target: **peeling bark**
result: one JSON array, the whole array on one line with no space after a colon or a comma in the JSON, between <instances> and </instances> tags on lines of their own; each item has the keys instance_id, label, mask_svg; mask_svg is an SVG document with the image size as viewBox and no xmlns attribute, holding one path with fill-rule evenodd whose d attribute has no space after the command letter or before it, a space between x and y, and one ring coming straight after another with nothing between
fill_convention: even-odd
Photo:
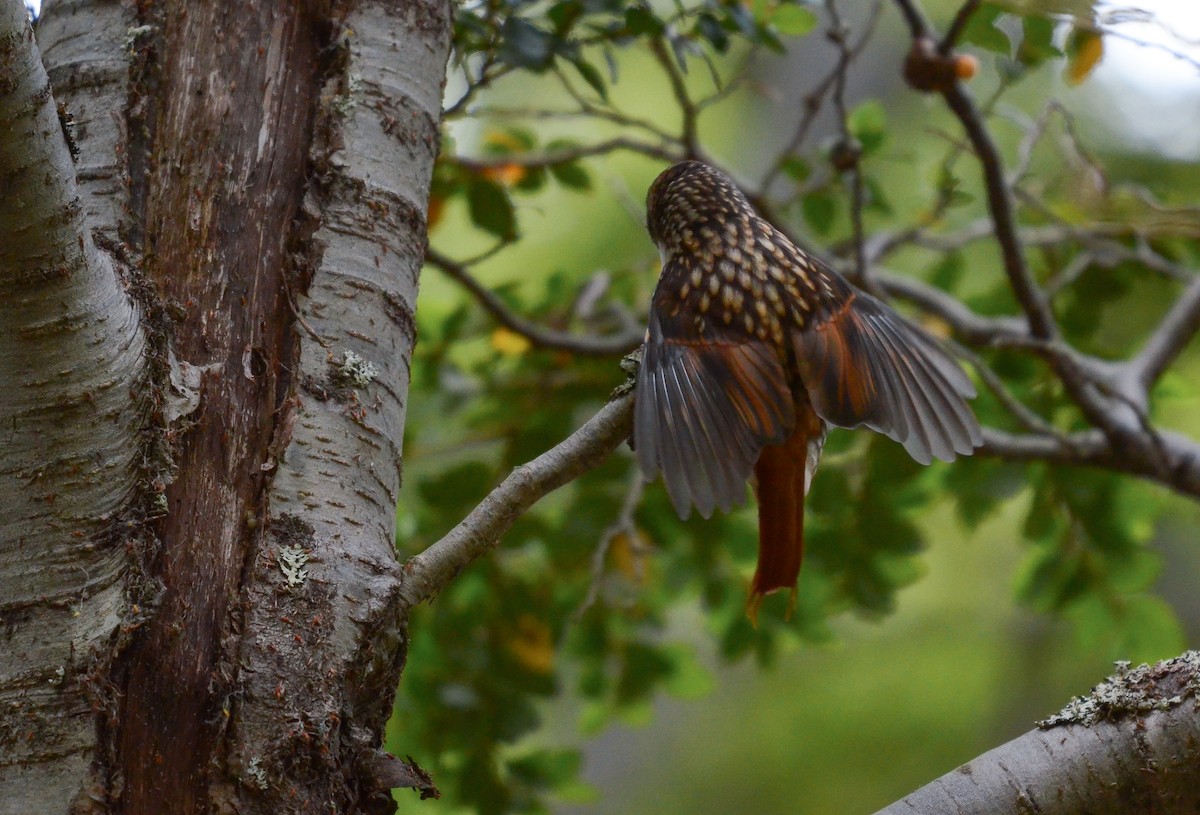
<instances>
[{"instance_id":1,"label":"peeling bark","mask_svg":"<svg viewBox=\"0 0 1200 815\"><path fill-rule=\"evenodd\" d=\"M328 76L319 107L320 135L313 147L314 184L305 208L315 230L303 269L308 284L297 302L300 317L297 383L277 461L268 501L267 532L253 556L242 601L247 612L239 655L238 707L233 726L231 768L244 786L261 788L264 800L306 801L303 811L325 812L331 805L390 813L391 797L372 771L404 657L403 622L399 601L400 574L394 548L394 511L400 486L401 442L415 327L413 314L425 245L425 208L434 155L450 20L446 4L361 3L344 20L340 69ZM303 577L284 561L303 552ZM299 765L312 770L298 776L288 770Z\"/></svg>"},{"instance_id":2,"label":"peeling bark","mask_svg":"<svg viewBox=\"0 0 1200 815\"><path fill-rule=\"evenodd\" d=\"M394 529L418 275L424 254L425 210L435 151L451 17L446 3L258 3L59 0L40 23L50 74L60 90L58 112L19 0L0 0L0 128L21 136L0 140L0 382L0 420L17 431L0 436L0 507L13 522L0 539L0 619L5 623L0 668L0 812L390 812L389 784L410 782L437 793L426 775L379 750L404 654Z\"/></svg>"},{"instance_id":3,"label":"peeling bark","mask_svg":"<svg viewBox=\"0 0 1200 815\"><path fill-rule=\"evenodd\" d=\"M206 811L208 775L220 743L230 677L218 669L223 638L228 638L248 548L263 510L261 494L268 475L263 469L277 413L289 389L295 351L286 296L289 228L297 214L307 172L306 157L320 44L315 27L296 3L264 3L244 8L218 1L169 4L149 25L159 57L152 79L159 95L146 187L145 268L164 298L179 305L180 317L174 327L174 352L179 359L206 369L200 385L200 406L179 443L176 478L167 490L167 514L156 527L164 547L151 569L165 586L157 614L134 641L124 659L123 706L117 746L125 813L161 813L163 790L170 790L180 812Z\"/></svg>"}]
</instances>

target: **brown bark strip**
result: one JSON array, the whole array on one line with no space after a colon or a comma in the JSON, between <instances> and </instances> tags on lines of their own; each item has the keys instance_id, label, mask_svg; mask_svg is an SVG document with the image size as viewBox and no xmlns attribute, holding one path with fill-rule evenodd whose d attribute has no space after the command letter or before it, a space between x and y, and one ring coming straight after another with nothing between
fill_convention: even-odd
<instances>
[{"instance_id":1,"label":"brown bark strip","mask_svg":"<svg viewBox=\"0 0 1200 815\"><path fill-rule=\"evenodd\" d=\"M294 353L291 312L286 297L287 238L302 197L321 43L316 26L294 2L234 3L204 0L172 3L163 14L158 115L147 187L146 266L167 300L181 304L187 315L176 327L175 350L179 358L200 366L214 365L204 379L195 425L181 438L177 479L167 490L168 512L158 531L164 545L154 569L166 587L160 609L127 654L124 719L119 744L125 813L162 813L168 796L172 812L207 811L207 774L221 734L226 680L217 670L220 643L228 631L231 602L236 597L254 520L258 517L276 411L287 394Z\"/></svg>"}]
</instances>

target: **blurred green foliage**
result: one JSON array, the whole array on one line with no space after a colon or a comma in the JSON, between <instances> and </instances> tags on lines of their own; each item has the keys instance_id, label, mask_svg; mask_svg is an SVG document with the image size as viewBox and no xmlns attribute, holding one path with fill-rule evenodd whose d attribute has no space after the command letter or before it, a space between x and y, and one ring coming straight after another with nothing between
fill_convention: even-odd
<instances>
[{"instance_id":1,"label":"blurred green foliage","mask_svg":"<svg viewBox=\"0 0 1200 815\"><path fill-rule=\"evenodd\" d=\"M1071 623L1075 651L1095 660L1161 658L1181 650L1185 635L1175 611L1155 590L1162 557L1151 545L1164 512L1184 505L1149 486L1108 472L975 458L922 469L882 436L834 432L807 503L806 559L791 620L783 597L769 597L755 630L744 615L745 589L756 555L754 510L680 522L657 484L642 488L627 451L545 500L518 521L496 552L465 570L431 606L417 609L390 737L392 749L431 770L445 797L435 804L400 795L403 812L540 812L604 795L583 783L576 739L648 721L661 694L701 700L727 743L679 747L707 781L645 811L733 811L709 796L733 772L747 785L769 770L754 758L758 745L791 737L782 720L741 727L751 701L713 682L713 664L771 665L835 641L849 614L876 621L895 610L898 593L928 573L929 518L936 517L939 548L988 535L1023 540L1004 564L961 574L989 586L956 585L956 595L978 596L985 630L997 595L1016 599L1026 610ZM709 85L715 141L734 140L738 154L758 151L744 92L724 77L805 37L821 37L819 4L769 1L651 4L587 0L507 1L457 5L454 66L471 81L452 118L433 184L430 217L433 246L457 258L487 254L473 266L509 309L561 331L612 333L643 311L656 274L653 247L609 198L635 199L663 163L580 150L606 136L654 132L633 115L598 116L584 127L549 115L511 116L511 108L583 101L593 111L665 109L673 90L665 71L690 88ZM401 554L415 554L460 521L505 473L560 441L592 413L623 378L616 361L533 347L520 335L495 325L472 299L429 268L422 282L399 521ZM936 132L954 128L941 111L901 117L875 98L848 109L845 129L859 144L867 232L962 227L986 216L976 165ZM789 725L861 753L863 744L838 726L898 713L882 743L917 745L901 790L972 755L937 746L939 728L962 732L962 750L984 750L994 732L973 725L984 669L946 629L925 645L944 671L913 667L913 687L931 696L919 713L831 682L811 698L861 708L862 717L833 715L789 695L789 678L755 679L763 710L791 710ZM1021 207L1022 226L1087 229L1098 223L1125 225L1104 235L1128 248L1146 240L1162 258L1195 266L1200 256L1194 233L1162 226L1164 207L1188 200L1180 184L1158 183L1155 204L1134 191L1160 168L1128 168L1129 184L1087 185L1088 161L1064 162L1053 139L1025 147L1011 131L1003 136L1007 156L1028 149L1027 173L1037 184L1037 204ZM1029 250L1039 281L1056 286L1055 312L1068 342L1109 359L1128 355L1160 316L1176 286L1133 262L1073 264L1083 246L1066 242ZM1074 54L1087 24L985 1L964 31L964 41L986 61L976 84L987 109L1026 104L1032 119L1045 95L1020 92L1023 80L1063 68L1062 25L1071 29ZM848 251L852 189L828 141L781 156L779 177L791 187L776 210L799 237ZM992 244L967 240L944 249L910 246L888 262L951 293L981 314L1012 315L1017 308ZM1061 431L1085 426L1047 366L1025 352L993 348L983 357L1015 397ZM1200 406L1194 383L1174 375L1155 392L1155 417L1197 433L1172 405ZM877 644L878 656L853 650L845 661L852 671L906 670L904 647ZM984 393L975 405L984 425L1020 430L1001 402ZM850 791L818 811L842 812L885 803ZM815 746L806 750L819 775L835 760ZM677 763L663 755L664 776L679 780ZM976 656L1003 664L1000 648Z\"/></svg>"}]
</instances>

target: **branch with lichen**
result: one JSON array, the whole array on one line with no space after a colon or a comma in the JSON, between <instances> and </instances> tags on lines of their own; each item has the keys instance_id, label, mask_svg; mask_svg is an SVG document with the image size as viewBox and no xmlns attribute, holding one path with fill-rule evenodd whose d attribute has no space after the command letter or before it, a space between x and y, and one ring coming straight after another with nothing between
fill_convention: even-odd
<instances>
[{"instance_id":1,"label":"branch with lichen","mask_svg":"<svg viewBox=\"0 0 1200 815\"><path fill-rule=\"evenodd\" d=\"M1194 714L1200 699L1200 652L1190 651L1174 659L1130 669L1127 663L1117 663L1117 673L1098 685L1089 695L1072 700L1061 712L1038 723L1038 728L982 755L885 808L875 815L1032 812L1048 815L1088 812L1118 812L1191 813L1200 810L1200 718Z\"/></svg>"}]
</instances>

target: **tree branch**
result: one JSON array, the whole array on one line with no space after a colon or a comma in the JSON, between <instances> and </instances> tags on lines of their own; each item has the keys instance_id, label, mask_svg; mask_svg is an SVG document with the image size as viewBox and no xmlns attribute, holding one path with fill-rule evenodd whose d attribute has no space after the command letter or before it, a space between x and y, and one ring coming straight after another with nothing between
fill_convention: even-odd
<instances>
[{"instance_id":1,"label":"tree branch","mask_svg":"<svg viewBox=\"0 0 1200 815\"><path fill-rule=\"evenodd\" d=\"M682 130L681 139L687 158L699 158L702 154L698 136L698 109L689 94L681 72L668 50L662 37L649 40L652 52L668 77L672 92L681 112L682 120Z\"/></svg>"},{"instance_id":2,"label":"tree branch","mask_svg":"<svg viewBox=\"0 0 1200 815\"><path fill-rule=\"evenodd\" d=\"M1005 268L1015 295L1026 314L1032 333L1039 338L1048 339L1058 335L1047 299L1035 282L1026 262L1016 224L1011 193L1007 184L999 150L984 126L972 99L960 84L956 83L943 93L948 106L960 120L977 155L984 174L987 198L992 217L994 235L1000 247Z\"/></svg>"},{"instance_id":3,"label":"tree branch","mask_svg":"<svg viewBox=\"0 0 1200 815\"><path fill-rule=\"evenodd\" d=\"M633 393L628 392L610 401L600 411L568 438L530 462L516 468L461 522L440 540L406 562L401 594L403 604L410 608L436 595L466 566L495 547L502 536L521 515L547 494L601 464L632 432Z\"/></svg>"},{"instance_id":4,"label":"tree branch","mask_svg":"<svg viewBox=\"0 0 1200 815\"><path fill-rule=\"evenodd\" d=\"M842 20L835 0L826 0L825 7L830 20L830 27L826 35L835 45L839 54L836 66L833 99L839 122L840 142L835 150L840 159L834 162L849 175L851 198L850 214L851 218L854 265L852 280L863 289L873 294L879 294L873 281L869 276L864 247L864 225L863 221L864 195L864 185L861 166L862 146L849 130L849 116L845 96L846 78L853 55L847 41L848 31Z\"/></svg>"},{"instance_id":5,"label":"tree branch","mask_svg":"<svg viewBox=\"0 0 1200 815\"><path fill-rule=\"evenodd\" d=\"M823 106L824 100L832 88L842 70L839 59L838 64L818 82L816 86L804 96L802 101L804 112L790 140L779 152L775 160L767 172L758 183L758 188L764 196L781 171L788 157L794 154L803 143ZM879 18L882 4L877 2L873 8L866 25L856 43L849 48L850 59L856 58L864 49L873 34Z\"/></svg>"},{"instance_id":6,"label":"tree branch","mask_svg":"<svg viewBox=\"0 0 1200 815\"><path fill-rule=\"evenodd\" d=\"M144 600L127 574L146 537L133 512L166 470L155 445L160 439L149 420L152 410L162 411L151 371L166 368L161 356L153 361L142 312L128 291L142 286L117 274L114 259L97 248L66 135L25 7L19 0L0 0L0 412L4 429L0 439L0 618L5 621L5 645L0 650L0 809L11 812L67 812L80 789L106 788L90 771L100 752L96 713L112 700L104 678L118 632L137 627L131 605ZM109 34L118 16L104 14L90 20L93 35Z\"/></svg>"},{"instance_id":7,"label":"tree branch","mask_svg":"<svg viewBox=\"0 0 1200 815\"><path fill-rule=\"evenodd\" d=\"M549 329L512 312L496 294L485 287L469 273L465 265L446 257L429 247L426 252L426 260L461 285L502 325L527 339L534 347L566 351L582 356L597 357L618 357L630 352L641 344L644 332L641 328L621 333L603 336L589 336Z\"/></svg>"},{"instance_id":8,"label":"tree branch","mask_svg":"<svg viewBox=\"0 0 1200 815\"><path fill-rule=\"evenodd\" d=\"M1200 328L1200 277L1196 277L1183 291L1139 353L1128 363L1141 388L1147 392L1184 349Z\"/></svg>"},{"instance_id":9,"label":"tree branch","mask_svg":"<svg viewBox=\"0 0 1200 815\"><path fill-rule=\"evenodd\" d=\"M1021 319L1009 317L990 317L979 315L953 296L933 286L915 279L892 274L878 274L877 279L880 286L889 296L912 303L924 311L945 321L961 341L971 346L991 346L1004 339L1017 343L1027 339L1026 327Z\"/></svg>"},{"instance_id":10,"label":"tree branch","mask_svg":"<svg viewBox=\"0 0 1200 815\"><path fill-rule=\"evenodd\" d=\"M1041 727L986 753L876 813L880 815L962 815L1035 812L1044 815L1075 815L1087 812L1127 812L1188 813L1200 810L1200 717L1195 716L1197 689L1200 685L1200 652L1190 651L1177 658L1129 671L1119 664L1119 673L1097 687L1090 697L1074 700L1060 715L1041 723Z\"/></svg>"},{"instance_id":11,"label":"tree branch","mask_svg":"<svg viewBox=\"0 0 1200 815\"><path fill-rule=\"evenodd\" d=\"M1056 434L1015 434L985 426L983 430L983 445L976 451L976 455L986 455L1008 461L1043 461L1056 464L1104 466L1108 469L1120 469L1112 466L1111 452L1104 435L1098 430L1084 431L1067 436Z\"/></svg>"},{"instance_id":12,"label":"tree branch","mask_svg":"<svg viewBox=\"0 0 1200 815\"><path fill-rule=\"evenodd\" d=\"M619 150L623 150L670 162L679 161L682 156L677 152L666 147L624 137L618 137L606 141L542 154L524 154L518 153L476 158L452 155L448 160L473 170L481 170L516 164L527 169L544 168L589 157L608 154Z\"/></svg>"},{"instance_id":13,"label":"tree branch","mask_svg":"<svg viewBox=\"0 0 1200 815\"><path fill-rule=\"evenodd\" d=\"M938 51L943 55L947 55L957 43L971 17L980 5L980 0L966 0L956 14L947 31L938 45Z\"/></svg>"}]
</instances>

